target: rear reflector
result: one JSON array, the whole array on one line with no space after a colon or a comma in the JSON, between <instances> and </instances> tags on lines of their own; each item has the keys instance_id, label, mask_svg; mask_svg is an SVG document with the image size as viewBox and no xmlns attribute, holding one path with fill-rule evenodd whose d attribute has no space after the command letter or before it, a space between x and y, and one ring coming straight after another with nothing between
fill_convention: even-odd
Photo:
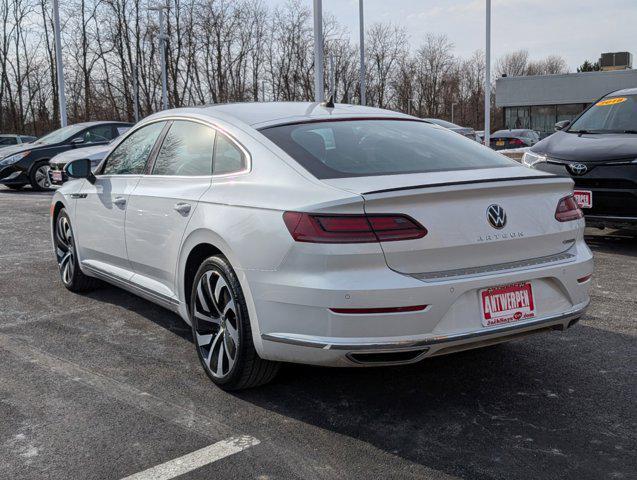
<instances>
[{"instance_id":1,"label":"rear reflector","mask_svg":"<svg viewBox=\"0 0 637 480\"><path fill-rule=\"evenodd\" d=\"M372 314L395 313L413 312L420 311L426 309L427 305L416 305L418 306L395 307L371 308L330 308L331 312L342 314Z\"/></svg>"},{"instance_id":2,"label":"rear reflector","mask_svg":"<svg viewBox=\"0 0 637 480\"><path fill-rule=\"evenodd\" d=\"M427 234L427 230L417 222L409 217L404 215L385 214L381 215L335 215L311 214L300 212L284 212L283 218L287 228L294 239L299 242L320 243L363 243L406 240L422 238Z\"/></svg>"},{"instance_id":3,"label":"rear reflector","mask_svg":"<svg viewBox=\"0 0 637 480\"><path fill-rule=\"evenodd\" d=\"M579 207L573 195L569 195L559 200L555 215L556 220L563 222L571 221L580 219L584 217L584 213L582 211Z\"/></svg>"},{"instance_id":4,"label":"rear reflector","mask_svg":"<svg viewBox=\"0 0 637 480\"><path fill-rule=\"evenodd\" d=\"M593 274L588 274L590 275L587 275L578 279L577 280L578 283L584 283L591 279L592 275Z\"/></svg>"}]
</instances>

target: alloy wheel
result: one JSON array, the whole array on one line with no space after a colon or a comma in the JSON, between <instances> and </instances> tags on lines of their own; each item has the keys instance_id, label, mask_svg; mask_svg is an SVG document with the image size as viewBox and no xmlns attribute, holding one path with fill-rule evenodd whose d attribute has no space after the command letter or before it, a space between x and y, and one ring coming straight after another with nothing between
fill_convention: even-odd
<instances>
[{"instance_id":1,"label":"alloy wheel","mask_svg":"<svg viewBox=\"0 0 637 480\"><path fill-rule=\"evenodd\" d=\"M211 375L220 379L225 378L231 371L238 357L239 345L239 327L236 302L232 292L222 274L215 270L208 270L199 279L193 315L194 329L196 336L197 347L204 362Z\"/></svg>"},{"instance_id":2,"label":"alloy wheel","mask_svg":"<svg viewBox=\"0 0 637 480\"><path fill-rule=\"evenodd\" d=\"M36 169L35 174L35 180L38 186L43 189L48 189L51 185L49 177L49 173L50 167L49 165L41 165Z\"/></svg>"},{"instance_id":3,"label":"alloy wheel","mask_svg":"<svg viewBox=\"0 0 637 480\"><path fill-rule=\"evenodd\" d=\"M56 240L56 254L62 280L67 286L71 283L73 279L75 271L75 248L71 226L68 218L64 215L59 215L56 224L55 236Z\"/></svg>"}]
</instances>

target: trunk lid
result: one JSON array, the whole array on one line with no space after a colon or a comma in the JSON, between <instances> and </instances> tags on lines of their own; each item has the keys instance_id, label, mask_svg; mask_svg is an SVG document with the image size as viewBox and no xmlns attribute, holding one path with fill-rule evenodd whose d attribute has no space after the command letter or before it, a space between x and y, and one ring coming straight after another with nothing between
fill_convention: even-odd
<instances>
[{"instance_id":1,"label":"trunk lid","mask_svg":"<svg viewBox=\"0 0 637 480\"><path fill-rule=\"evenodd\" d=\"M331 185L361 194L365 201L365 213L396 213L408 215L419 222L429 231L422 239L381 243L388 266L396 271L409 274L437 272L487 266L532 259L561 253L570 248L582 223L578 221L559 223L554 216L559 199L572 193L572 181L567 178L551 176L522 167L503 168L430 173L426 174L323 180ZM506 224L501 228L496 228L489 223L487 209L492 205L499 205L506 214Z\"/></svg>"}]
</instances>

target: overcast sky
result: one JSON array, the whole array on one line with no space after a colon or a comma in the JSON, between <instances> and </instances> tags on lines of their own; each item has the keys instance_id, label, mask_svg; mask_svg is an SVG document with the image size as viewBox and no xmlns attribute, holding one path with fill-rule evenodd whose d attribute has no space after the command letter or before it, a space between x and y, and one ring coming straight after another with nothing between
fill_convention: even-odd
<instances>
[{"instance_id":1,"label":"overcast sky","mask_svg":"<svg viewBox=\"0 0 637 480\"><path fill-rule=\"evenodd\" d=\"M503 53L520 49L528 49L531 59L539 59L551 54L558 54L565 58L570 70L574 71L586 59L596 62L601 52L616 51L628 51L637 55L637 0L492 0L492 55L496 58ZM365 21L368 26L375 22L391 22L404 26L409 34L412 47L417 46L423 36L429 32L446 34L454 44L456 55L467 58L474 50L484 48L485 0L365 0ZM323 10L337 16L354 37L358 39L358 0L323 0ZM286 0L265 0L271 4L279 4ZM311 7L313 0L302 0Z\"/></svg>"}]
</instances>

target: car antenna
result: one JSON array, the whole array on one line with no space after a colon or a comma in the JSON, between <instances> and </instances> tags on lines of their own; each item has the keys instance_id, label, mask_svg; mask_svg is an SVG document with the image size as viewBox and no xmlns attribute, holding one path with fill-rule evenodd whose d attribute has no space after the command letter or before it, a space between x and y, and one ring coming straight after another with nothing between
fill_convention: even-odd
<instances>
[{"instance_id":1,"label":"car antenna","mask_svg":"<svg viewBox=\"0 0 637 480\"><path fill-rule=\"evenodd\" d=\"M335 108L334 99L333 93L332 95L330 95L328 99L324 102L321 104L327 108Z\"/></svg>"}]
</instances>

